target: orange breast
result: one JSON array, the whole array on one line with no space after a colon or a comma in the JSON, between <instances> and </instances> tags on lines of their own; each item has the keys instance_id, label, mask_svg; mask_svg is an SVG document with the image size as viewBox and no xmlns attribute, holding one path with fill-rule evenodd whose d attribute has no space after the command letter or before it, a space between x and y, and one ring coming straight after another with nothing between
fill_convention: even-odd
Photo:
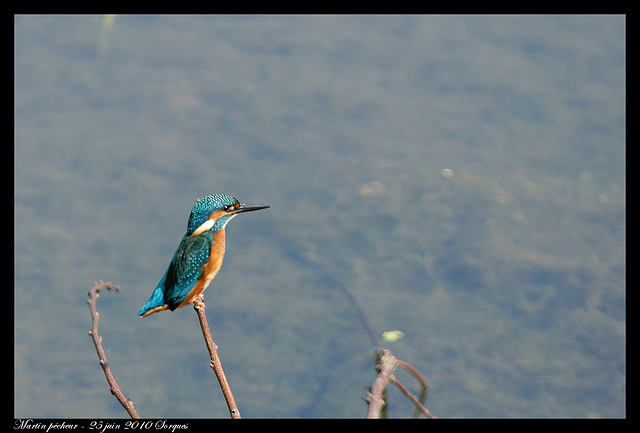
<instances>
[{"instance_id":1,"label":"orange breast","mask_svg":"<svg viewBox=\"0 0 640 433\"><path fill-rule=\"evenodd\" d=\"M207 263L203 267L203 274L187 297L177 308L180 308L193 302L207 287L214 278L220 269L222 264L225 251L225 228L213 233L213 243L211 247L209 259Z\"/></svg>"}]
</instances>

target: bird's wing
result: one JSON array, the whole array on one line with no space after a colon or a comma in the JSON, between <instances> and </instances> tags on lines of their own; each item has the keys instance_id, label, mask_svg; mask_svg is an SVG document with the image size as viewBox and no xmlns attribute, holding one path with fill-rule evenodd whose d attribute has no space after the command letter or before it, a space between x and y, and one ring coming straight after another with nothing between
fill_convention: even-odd
<instances>
[{"instance_id":1,"label":"bird's wing","mask_svg":"<svg viewBox=\"0 0 640 433\"><path fill-rule=\"evenodd\" d=\"M202 266L208 262L212 240L208 236L203 235L194 237L185 236L175 253L167 271L165 285L164 299L167 304L172 311L187 297L196 284L202 273Z\"/></svg>"}]
</instances>

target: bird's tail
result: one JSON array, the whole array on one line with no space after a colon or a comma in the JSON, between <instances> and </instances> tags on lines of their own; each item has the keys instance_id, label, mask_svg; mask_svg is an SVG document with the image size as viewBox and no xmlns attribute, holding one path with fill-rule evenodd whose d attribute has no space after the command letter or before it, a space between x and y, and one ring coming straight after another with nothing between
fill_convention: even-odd
<instances>
[{"instance_id":1,"label":"bird's tail","mask_svg":"<svg viewBox=\"0 0 640 433\"><path fill-rule=\"evenodd\" d=\"M138 314L142 318L154 313L168 308L168 306L164 301L164 293L163 288L164 278L153 292L150 298L146 304L142 308Z\"/></svg>"}]
</instances>

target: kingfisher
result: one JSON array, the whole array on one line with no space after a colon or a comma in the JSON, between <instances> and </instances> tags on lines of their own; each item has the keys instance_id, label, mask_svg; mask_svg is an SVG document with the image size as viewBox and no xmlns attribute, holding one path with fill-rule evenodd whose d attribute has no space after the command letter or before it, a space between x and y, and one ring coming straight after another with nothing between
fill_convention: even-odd
<instances>
[{"instance_id":1,"label":"kingfisher","mask_svg":"<svg viewBox=\"0 0 640 433\"><path fill-rule=\"evenodd\" d=\"M173 257L165 274L152 293L150 299L142 308L138 314L142 318L154 313L168 309L172 311L192 303L199 303L197 299L211 282L221 268L225 250L225 226L234 217L240 213L254 211L271 207L267 205L254 205L241 203L234 197L224 194L212 194L196 201L189 218L186 233L182 239Z\"/></svg>"}]
</instances>

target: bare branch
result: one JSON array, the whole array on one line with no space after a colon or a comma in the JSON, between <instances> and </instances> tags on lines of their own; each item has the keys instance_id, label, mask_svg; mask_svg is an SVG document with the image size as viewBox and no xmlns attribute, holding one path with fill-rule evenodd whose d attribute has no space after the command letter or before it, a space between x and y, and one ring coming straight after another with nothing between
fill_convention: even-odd
<instances>
[{"instance_id":1,"label":"bare branch","mask_svg":"<svg viewBox=\"0 0 640 433\"><path fill-rule=\"evenodd\" d=\"M210 366L214 371L218 380L229 409L232 418L236 419L240 419L241 417L222 367L221 362L218 356L217 351L218 346L214 342L211 335L206 316L205 311L204 297L201 293L194 303L194 307L201 325L202 330L206 345L209 352L211 361Z\"/></svg>"},{"instance_id":2,"label":"bare branch","mask_svg":"<svg viewBox=\"0 0 640 433\"><path fill-rule=\"evenodd\" d=\"M382 410L385 404L384 397L385 390L390 382L398 386L409 399L416 405L417 409L423 413L429 418L436 418L424 406L421 401L417 398L402 384L395 379L394 372L398 366L408 371L420 382L423 391L420 395L425 396L428 389L427 383L417 371L409 364L396 358L392 354L390 350L381 348L378 352L378 360L377 369L379 373L371 387L369 394L366 400L369 404L367 418L379 418Z\"/></svg>"},{"instance_id":3,"label":"bare branch","mask_svg":"<svg viewBox=\"0 0 640 433\"><path fill-rule=\"evenodd\" d=\"M382 409L385 403L383 398L383 394L393 376L396 365L396 360L388 349L383 349L378 353L379 357L379 361L377 367L379 374L371 386L370 393L367 399L369 406L367 418L379 418Z\"/></svg>"},{"instance_id":4,"label":"bare branch","mask_svg":"<svg viewBox=\"0 0 640 433\"><path fill-rule=\"evenodd\" d=\"M132 418L139 418L139 416L134 408L132 401L126 398L120 389L115 379L107 362L105 352L102 345L102 337L98 335L99 314L96 308L96 302L99 297L99 292L103 287L112 290L119 291L120 287L109 282L106 283L101 280L98 282L94 283L91 289L88 293L89 298L88 303L90 307L92 319L92 327L88 334L92 337L98 355L100 364L103 370L110 387L110 391L118 400Z\"/></svg>"}]
</instances>

